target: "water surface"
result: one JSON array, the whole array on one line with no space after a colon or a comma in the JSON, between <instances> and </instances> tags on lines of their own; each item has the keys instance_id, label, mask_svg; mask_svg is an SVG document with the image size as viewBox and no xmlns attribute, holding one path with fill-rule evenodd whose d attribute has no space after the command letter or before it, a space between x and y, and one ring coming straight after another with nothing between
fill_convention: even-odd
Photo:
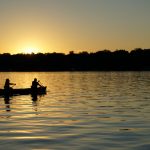
<instances>
[{"instance_id":1,"label":"water surface","mask_svg":"<svg viewBox=\"0 0 150 150\"><path fill-rule=\"evenodd\" d=\"M37 77L42 83L48 87L46 96L38 96L37 101L33 101L31 95L21 96L17 96L11 97L9 101L4 99L3 97L0 97L0 149L45 149L43 150L52 149L71 149L114 150L150 150L150 72L31 72L24 72L22 73L14 72L0 73L0 87L2 89L6 78L10 78L11 81L17 83L16 88L23 87L30 87L34 77Z\"/></svg>"}]
</instances>

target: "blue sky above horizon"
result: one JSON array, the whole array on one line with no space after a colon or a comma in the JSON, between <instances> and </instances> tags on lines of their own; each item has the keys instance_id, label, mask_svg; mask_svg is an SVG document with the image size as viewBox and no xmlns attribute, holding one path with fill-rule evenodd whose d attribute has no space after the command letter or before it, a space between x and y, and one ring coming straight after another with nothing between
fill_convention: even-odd
<instances>
[{"instance_id":1,"label":"blue sky above horizon","mask_svg":"<svg viewBox=\"0 0 150 150\"><path fill-rule=\"evenodd\" d=\"M114 50L118 49L122 49L131 50L138 47L145 48L150 48L149 44L150 28L149 30L150 22L149 16L150 14L150 0L0 0L0 16L1 20L0 31L0 53L8 52L11 53L18 53L23 52L27 53L34 52L62 52L67 53L72 50L76 52L81 51L94 51L106 49Z\"/></svg>"}]
</instances>

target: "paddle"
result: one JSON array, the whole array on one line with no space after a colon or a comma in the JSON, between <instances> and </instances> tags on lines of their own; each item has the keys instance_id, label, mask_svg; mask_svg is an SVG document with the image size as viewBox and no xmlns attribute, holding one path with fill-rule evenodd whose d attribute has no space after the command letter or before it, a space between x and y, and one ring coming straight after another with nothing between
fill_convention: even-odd
<instances>
[{"instance_id":1,"label":"paddle","mask_svg":"<svg viewBox=\"0 0 150 150\"><path fill-rule=\"evenodd\" d=\"M12 84L12 88L13 87L17 84Z\"/></svg>"},{"instance_id":2,"label":"paddle","mask_svg":"<svg viewBox=\"0 0 150 150\"><path fill-rule=\"evenodd\" d=\"M41 85L40 86L44 87L42 83L39 81L37 82Z\"/></svg>"}]
</instances>

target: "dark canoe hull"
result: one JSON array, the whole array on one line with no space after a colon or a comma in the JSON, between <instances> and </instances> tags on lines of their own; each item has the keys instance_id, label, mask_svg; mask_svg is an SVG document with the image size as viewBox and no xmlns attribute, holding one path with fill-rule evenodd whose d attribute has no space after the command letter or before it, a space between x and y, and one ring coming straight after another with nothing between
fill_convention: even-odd
<instances>
[{"instance_id":1,"label":"dark canoe hull","mask_svg":"<svg viewBox=\"0 0 150 150\"><path fill-rule=\"evenodd\" d=\"M39 87L39 89L38 87L36 91L34 91L30 88L15 89L11 89L8 91L3 90L5 89L0 89L0 94L1 96L5 95L3 96L8 95L8 96L15 95L26 95L30 94L39 95L46 94L46 87Z\"/></svg>"}]
</instances>

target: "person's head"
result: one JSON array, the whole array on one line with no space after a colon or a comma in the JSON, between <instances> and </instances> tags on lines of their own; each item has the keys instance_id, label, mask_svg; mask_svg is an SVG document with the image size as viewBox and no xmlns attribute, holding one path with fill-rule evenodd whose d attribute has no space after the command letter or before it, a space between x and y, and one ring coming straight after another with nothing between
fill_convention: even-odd
<instances>
[{"instance_id":1,"label":"person's head","mask_svg":"<svg viewBox=\"0 0 150 150\"><path fill-rule=\"evenodd\" d=\"M6 81L7 82L11 81L7 78Z\"/></svg>"},{"instance_id":2,"label":"person's head","mask_svg":"<svg viewBox=\"0 0 150 150\"><path fill-rule=\"evenodd\" d=\"M34 78L34 81L37 82L37 78Z\"/></svg>"}]
</instances>

